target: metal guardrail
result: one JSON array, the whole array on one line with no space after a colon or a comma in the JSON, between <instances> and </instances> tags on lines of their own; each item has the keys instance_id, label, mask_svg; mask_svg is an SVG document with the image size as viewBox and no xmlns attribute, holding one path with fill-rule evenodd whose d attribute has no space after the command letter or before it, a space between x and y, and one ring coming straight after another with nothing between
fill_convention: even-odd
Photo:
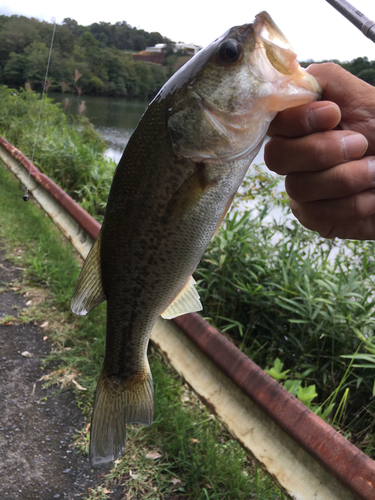
<instances>
[{"instance_id":1,"label":"metal guardrail","mask_svg":"<svg viewBox=\"0 0 375 500\"><path fill-rule=\"evenodd\" d=\"M58 186L44 174L26 157L16 148L0 136L0 157L11 171L12 171L33 196L80 253L83 258L85 258L93 243L99 234L100 224Z\"/></svg>"},{"instance_id":2,"label":"metal guardrail","mask_svg":"<svg viewBox=\"0 0 375 500\"><path fill-rule=\"evenodd\" d=\"M233 435L279 483L294 500L375 500L375 462L368 457L307 408L243 354L230 342L197 314L193 313L176 318L172 321L158 320L150 338L167 357L171 363L226 426ZM0 137L0 156L6 165L21 181L81 254L85 257L101 226L53 182L43 174L16 148Z\"/></svg>"}]
</instances>

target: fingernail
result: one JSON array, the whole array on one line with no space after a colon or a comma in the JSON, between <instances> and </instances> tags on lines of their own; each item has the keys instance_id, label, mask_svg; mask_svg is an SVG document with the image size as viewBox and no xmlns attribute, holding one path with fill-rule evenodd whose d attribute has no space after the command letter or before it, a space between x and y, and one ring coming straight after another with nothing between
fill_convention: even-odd
<instances>
[{"instance_id":1,"label":"fingernail","mask_svg":"<svg viewBox=\"0 0 375 500\"><path fill-rule=\"evenodd\" d=\"M342 139L344 154L346 160L350 160L357 159L361 158L367 150L368 144L367 139L361 134L354 133L344 136Z\"/></svg>"},{"instance_id":2,"label":"fingernail","mask_svg":"<svg viewBox=\"0 0 375 500\"><path fill-rule=\"evenodd\" d=\"M368 167L370 175L370 178L373 183L375 183L375 159L372 159L368 161Z\"/></svg>"},{"instance_id":3,"label":"fingernail","mask_svg":"<svg viewBox=\"0 0 375 500\"><path fill-rule=\"evenodd\" d=\"M308 120L312 131L323 130L327 128L327 122L331 123L335 117L334 113L336 112L337 116L337 124L340 119L340 111L338 107L332 103L328 103L328 104L312 109L308 116Z\"/></svg>"}]
</instances>

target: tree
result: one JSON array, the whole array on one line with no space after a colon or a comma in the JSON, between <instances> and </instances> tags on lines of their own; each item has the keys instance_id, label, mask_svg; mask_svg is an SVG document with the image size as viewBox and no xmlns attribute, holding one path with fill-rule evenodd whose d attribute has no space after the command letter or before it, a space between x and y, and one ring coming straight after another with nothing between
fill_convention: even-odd
<instances>
[{"instance_id":1,"label":"tree","mask_svg":"<svg viewBox=\"0 0 375 500\"><path fill-rule=\"evenodd\" d=\"M99 43L95 38L90 32L87 31L83 33L83 34L79 40L79 42L80 46L84 48L84 54L88 61L93 62L95 62L99 55Z\"/></svg>"},{"instance_id":2,"label":"tree","mask_svg":"<svg viewBox=\"0 0 375 500\"><path fill-rule=\"evenodd\" d=\"M82 75L79 81L79 89L86 94L101 94L148 98L152 97L166 80L166 68L134 61L128 50L143 50L147 45L154 45L164 40L161 34L156 32L150 33L130 26L125 21L114 24L102 22L85 27L80 25L73 19L65 18L62 24L56 26L48 77L54 87L61 87L64 91L70 88L78 89L78 85L72 81L76 70ZM44 79L53 30L52 23L15 16L0 16L0 69L2 73L0 80L11 86L23 86L27 80L36 88L40 88Z\"/></svg>"},{"instance_id":3,"label":"tree","mask_svg":"<svg viewBox=\"0 0 375 500\"><path fill-rule=\"evenodd\" d=\"M0 34L0 59L5 62L8 58L8 55L12 52L20 54L30 43L42 41L38 29L38 21L34 19L29 19L23 16L11 16L8 22L3 24Z\"/></svg>"},{"instance_id":4,"label":"tree","mask_svg":"<svg viewBox=\"0 0 375 500\"><path fill-rule=\"evenodd\" d=\"M152 32L148 34L148 41L147 45L150 46L154 46L159 43L164 43L164 39L162 35L158 32Z\"/></svg>"},{"instance_id":5,"label":"tree","mask_svg":"<svg viewBox=\"0 0 375 500\"><path fill-rule=\"evenodd\" d=\"M357 74L357 77L360 78L371 85L375 86L375 69L373 68L369 68L361 71Z\"/></svg>"},{"instance_id":6,"label":"tree","mask_svg":"<svg viewBox=\"0 0 375 500\"><path fill-rule=\"evenodd\" d=\"M29 45L24 51L24 58L25 63L24 70L24 79L30 82L35 85L40 86L42 85L45 78L45 76L48 59L49 50L45 44L40 42L36 42Z\"/></svg>"},{"instance_id":7,"label":"tree","mask_svg":"<svg viewBox=\"0 0 375 500\"><path fill-rule=\"evenodd\" d=\"M357 76L361 71L368 69L371 67L371 63L369 62L367 57L358 57L350 62L348 70L353 74Z\"/></svg>"},{"instance_id":8,"label":"tree","mask_svg":"<svg viewBox=\"0 0 375 500\"><path fill-rule=\"evenodd\" d=\"M18 54L14 52L9 53L9 58L4 67L4 79L5 83L18 87L23 85L25 82L24 72L25 60L25 56L22 54Z\"/></svg>"},{"instance_id":9,"label":"tree","mask_svg":"<svg viewBox=\"0 0 375 500\"><path fill-rule=\"evenodd\" d=\"M64 18L62 25L68 28L73 34L77 39L80 35L81 36L84 31L84 27L83 27L77 23L78 22L73 19L69 18Z\"/></svg>"},{"instance_id":10,"label":"tree","mask_svg":"<svg viewBox=\"0 0 375 500\"><path fill-rule=\"evenodd\" d=\"M56 27L55 40L55 44L57 44L62 54L68 55L72 54L74 47L75 39L74 35L70 29L66 26L62 25L63 26L57 25Z\"/></svg>"}]
</instances>

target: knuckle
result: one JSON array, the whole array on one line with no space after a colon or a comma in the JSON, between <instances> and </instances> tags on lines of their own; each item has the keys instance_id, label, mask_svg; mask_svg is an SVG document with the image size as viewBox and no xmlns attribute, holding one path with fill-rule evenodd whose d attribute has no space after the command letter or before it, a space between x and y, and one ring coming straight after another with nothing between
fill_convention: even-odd
<instances>
[{"instance_id":1,"label":"knuckle","mask_svg":"<svg viewBox=\"0 0 375 500\"><path fill-rule=\"evenodd\" d=\"M336 63L332 62L325 62L323 63L312 63L308 68L308 72L314 75L319 74L324 74L322 73L329 74L336 74L337 72L344 71L341 66Z\"/></svg>"},{"instance_id":2,"label":"knuckle","mask_svg":"<svg viewBox=\"0 0 375 500\"><path fill-rule=\"evenodd\" d=\"M315 219L314 215L310 212L309 208L309 204L298 203L295 199L290 199L290 206L293 214L298 220L302 225L308 229L316 231L319 225Z\"/></svg>"},{"instance_id":3,"label":"knuckle","mask_svg":"<svg viewBox=\"0 0 375 500\"><path fill-rule=\"evenodd\" d=\"M341 139L331 131L320 133L311 141L308 157L311 159L309 161L313 164L315 170L325 169L336 166L345 161L343 148L342 146Z\"/></svg>"},{"instance_id":4,"label":"knuckle","mask_svg":"<svg viewBox=\"0 0 375 500\"><path fill-rule=\"evenodd\" d=\"M330 225L332 226L328 226L318 231L317 231L321 237L325 238L326 239L334 239L335 237L335 232L334 234L335 226Z\"/></svg>"},{"instance_id":5,"label":"knuckle","mask_svg":"<svg viewBox=\"0 0 375 500\"><path fill-rule=\"evenodd\" d=\"M290 197L297 201L303 201L305 189L301 181L301 176L295 173L291 173L286 176L285 183L285 187L286 191Z\"/></svg>"},{"instance_id":6,"label":"knuckle","mask_svg":"<svg viewBox=\"0 0 375 500\"><path fill-rule=\"evenodd\" d=\"M362 219L367 216L367 208L368 208L365 202L366 201L363 196L359 195L355 195L357 196L352 196L349 198L350 208L350 219L356 221L358 221Z\"/></svg>"},{"instance_id":7,"label":"knuckle","mask_svg":"<svg viewBox=\"0 0 375 500\"><path fill-rule=\"evenodd\" d=\"M275 172L281 174L283 170L280 152L280 142L282 139L278 137L274 137L269 140L265 146L264 153L264 159L265 163L270 170Z\"/></svg>"},{"instance_id":8,"label":"knuckle","mask_svg":"<svg viewBox=\"0 0 375 500\"><path fill-rule=\"evenodd\" d=\"M328 140L327 136L325 140L322 136L320 139L315 141L311 150L310 156L313 160L313 161L318 170L318 167L327 167L331 163L330 158L332 155L332 142ZM341 162L341 156L340 159Z\"/></svg>"},{"instance_id":9,"label":"knuckle","mask_svg":"<svg viewBox=\"0 0 375 500\"><path fill-rule=\"evenodd\" d=\"M356 191L356 181L355 177L351 174L351 170L345 167L347 165L343 165L337 169L337 177L336 182L340 189L340 191L348 195Z\"/></svg>"},{"instance_id":10,"label":"knuckle","mask_svg":"<svg viewBox=\"0 0 375 500\"><path fill-rule=\"evenodd\" d=\"M323 67L324 71L329 72L339 71L341 68L342 67L333 62L325 62L327 63L323 63Z\"/></svg>"}]
</instances>

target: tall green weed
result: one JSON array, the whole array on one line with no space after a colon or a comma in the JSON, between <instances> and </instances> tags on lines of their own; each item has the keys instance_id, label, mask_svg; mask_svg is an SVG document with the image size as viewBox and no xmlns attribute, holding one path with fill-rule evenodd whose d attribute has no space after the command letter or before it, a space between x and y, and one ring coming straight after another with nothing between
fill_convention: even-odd
<instances>
[{"instance_id":1,"label":"tall green weed","mask_svg":"<svg viewBox=\"0 0 375 500\"><path fill-rule=\"evenodd\" d=\"M375 340L374 243L325 241L314 233L305 229L292 218L289 207L284 203L284 194L277 189L275 178L257 170L247 180L243 194L237 199L237 210L231 212L205 253L195 275L204 307L203 313L211 323L224 332L228 332L240 348L263 368L274 368L277 359L287 371L288 390L302 391L315 386L318 405L327 401L325 408L338 406L344 397L346 405L340 412L340 424L354 440L367 439L368 432L375 429L374 418L375 407L374 394ZM262 193L255 200L250 193ZM269 216L276 211L277 219Z\"/></svg>"},{"instance_id":2,"label":"tall green weed","mask_svg":"<svg viewBox=\"0 0 375 500\"><path fill-rule=\"evenodd\" d=\"M38 168L58 184L86 210L100 222L103 218L107 198L116 164L112 160L108 160L103 156L107 146L103 139L96 133L88 119L80 115L72 123L64 113L60 106L45 96L41 107L40 95L28 89L13 90L5 86L0 86L0 134L31 159L33 153L36 131L38 132L33 161ZM40 109L41 115L38 129Z\"/></svg>"}]
</instances>

